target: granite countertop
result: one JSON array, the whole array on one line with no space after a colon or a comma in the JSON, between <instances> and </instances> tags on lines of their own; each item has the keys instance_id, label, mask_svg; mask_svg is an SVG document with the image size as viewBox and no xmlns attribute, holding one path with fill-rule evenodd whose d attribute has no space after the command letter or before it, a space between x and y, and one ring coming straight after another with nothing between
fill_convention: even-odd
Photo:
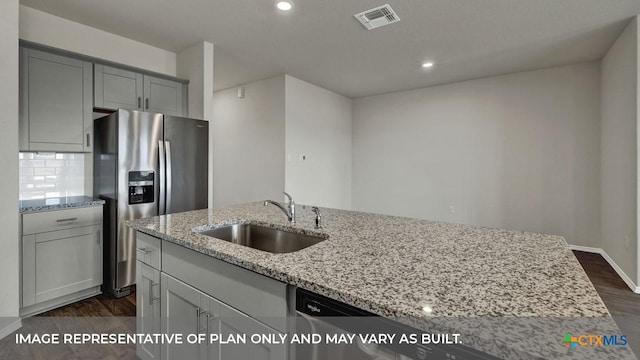
<instances>
[{"instance_id":1,"label":"granite countertop","mask_svg":"<svg viewBox=\"0 0 640 360\"><path fill-rule=\"evenodd\" d=\"M500 330L505 333L504 320L496 323L495 319L515 318L514 329L523 329L517 319L596 319L597 323L617 328L592 284L562 237L518 231L430 221L368 213L322 208L323 226L321 230L314 230L314 216L309 207L297 206L297 225L289 225L282 211L273 206L264 207L261 202L215 208L130 221L126 222L132 228L270 277L308 290L385 317L396 319L424 329L428 327L420 321L440 319L440 324L450 329L461 328L486 332L491 322L498 327L475 341L468 338L465 342L501 357L526 358L537 351L526 339L517 352L510 353L505 349L487 345L486 340ZM325 241L293 253L272 254L202 235L194 231L239 221L243 221L301 232L320 232L330 237ZM544 334L545 345L558 348L559 353L566 353L566 346L558 346L564 333ZM460 319L457 324L443 324L452 319ZM630 357L607 354L611 358L635 358Z\"/></svg>"},{"instance_id":2,"label":"granite countertop","mask_svg":"<svg viewBox=\"0 0 640 360\"><path fill-rule=\"evenodd\" d=\"M98 206L104 205L105 201L86 196L72 196L70 197L64 197L19 201L19 213L21 214L42 212L74 208Z\"/></svg>"}]
</instances>

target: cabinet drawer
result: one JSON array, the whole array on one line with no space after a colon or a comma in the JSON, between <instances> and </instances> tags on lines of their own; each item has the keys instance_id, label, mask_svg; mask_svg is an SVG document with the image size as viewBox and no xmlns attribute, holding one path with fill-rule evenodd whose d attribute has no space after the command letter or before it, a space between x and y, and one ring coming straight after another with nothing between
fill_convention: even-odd
<instances>
[{"instance_id":1,"label":"cabinet drawer","mask_svg":"<svg viewBox=\"0 0 640 360\"><path fill-rule=\"evenodd\" d=\"M156 269L161 269L161 240L159 239L137 231L136 236L136 252L137 260L151 266Z\"/></svg>"},{"instance_id":2,"label":"cabinet drawer","mask_svg":"<svg viewBox=\"0 0 640 360\"><path fill-rule=\"evenodd\" d=\"M102 205L95 207L90 207L70 209L61 210L29 214L23 214L23 235L54 231L101 224L103 212Z\"/></svg>"}]
</instances>

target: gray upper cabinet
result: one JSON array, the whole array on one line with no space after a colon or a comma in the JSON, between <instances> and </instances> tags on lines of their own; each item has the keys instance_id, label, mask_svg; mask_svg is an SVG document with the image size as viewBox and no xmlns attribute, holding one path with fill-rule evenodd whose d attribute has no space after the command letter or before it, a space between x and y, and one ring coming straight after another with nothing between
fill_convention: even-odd
<instances>
[{"instance_id":1,"label":"gray upper cabinet","mask_svg":"<svg viewBox=\"0 0 640 360\"><path fill-rule=\"evenodd\" d=\"M99 108L114 109L120 108L134 110L142 110L143 84L143 75L139 73L111 67L100 64L95 64L94 73L94 106Z\"/></svg>"},{"instance_id":2,"label":"gray upper cabinet","mask_svg":"<svg viewBox=\"0 0 640 360\"><path fill-rule=\"evenodd\" d=\"M162 113L167 115L188 116L186 96L187 92L186 85L180 82L156 77L100 64L95 64L94 71L94 107L109 109L116 109L120 108L134 110L138 110Z\"/></svg>"},{"instance_id":3,"label":"gray upper cabinet","mask_svg":"<svg viewBox=\"0 0 640 360\"><path fill-rule=\"evenodd\" d=\"M184 98L186 94L186 85L173 81L144 75L145 111L157 112L169 115L182 116L187 116L186 105Z\"/></svg>"},{"instance_id":4,"label":"gray upper cabinet","mask_svg":"<svg viewBox=\"0 0 640 360\"><path fill-rule=\"evenodd\" d=\"M20 48L20 121L19 146L21 151L91 152L92 122L92 63L27 48Z\"/></svg>"}]
</instances>

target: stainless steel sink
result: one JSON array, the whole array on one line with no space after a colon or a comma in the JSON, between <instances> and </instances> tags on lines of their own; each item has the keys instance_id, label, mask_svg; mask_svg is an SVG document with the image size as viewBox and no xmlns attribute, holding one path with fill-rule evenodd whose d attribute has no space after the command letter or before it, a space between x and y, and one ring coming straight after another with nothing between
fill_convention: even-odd
<instances>
[{"instance_id":1,"label":"stainless steel sink","mask_svg":"<svg viewBox=\"0 0 640 360\"><path fill-rule=\"evenodd\" d=\"M326 240L326 237L302 234L294 232L251 224L243 223L239 223L198 232L198 233L237 244L272 253L288 253L300 250Z\"/></svg>"}]
</instances>

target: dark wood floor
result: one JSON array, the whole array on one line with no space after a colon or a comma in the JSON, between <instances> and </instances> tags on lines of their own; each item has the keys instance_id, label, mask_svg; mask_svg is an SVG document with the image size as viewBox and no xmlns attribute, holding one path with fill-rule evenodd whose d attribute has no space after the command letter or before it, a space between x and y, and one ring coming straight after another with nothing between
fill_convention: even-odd
<instances>
[{"instance_id":1,"label":"dark wood floor","mask_svg":"<svg viewBox=\"0 0 640 360\"><path fill-rule=\"evenodd\" d=\"M578 251L574 251L574 254L580 263L602 299L604 303L620 328L622 333L626 335L633 350L638 358L640 358L640 294L634 294L626 284L609 264L601 255L592 253Z\"/></svg>"},{"instance_id":2,"label":"dark wood floor","mask_svg":"<svg viewBox=\"0 0 640 360\"><path fill-rule=\"evenodd\" d=\"M118 299L111 299L104 295L100 295L84 300L28 318L22 320L22 328L16 334L30 335L37 334L123 334L136 332L136 325L135 292L128 296ZM0 340L0 360L8 359L61 360L107 359L120 360L136 360L135 345L118 345L110 344L90 346L82 345L18 344L14 334Z\"/></svg>"},{"instance_id":3,"label":"dark wood floor","mask_svg":"<svg viewBox=\"0 0 640 360\"><path fill-rule=\"evenodd\" d=\"M62 316L85 317L102 317L113 316L136 317L136 310L135 306L136 302L135 291L128 296L118 299L112 299L103 294L81 301L56 309L43 313L37 316L44 317L58 317Z\"/></svg>"},{"instance_id":4,"label":"dark wood floor","mask_svg":"<svg viewBox=\"0 0 640 360\"><path fill-rule=\"evenodd\" d=\"M116 333L135 333L135 292L128 296L120 299L112 299L102 295L91 298L23 320L23 327L19 332L23 334L48 332L53 333L72 333L76 332L99 333L111 332ZM603 301L621 329L622 333L626 334L635 353L640 355L640 294L634 294L605 260L598 254L574 251L575 256L583 267ZM16 345L14 336L9 336L0 341L0 359L135 359L135 346L101 346L97 347L50 345ZM68 317L70 321L65 321L59 317Z\"/></svg>"},{"instance_id":5,"label":"dark wood floor","mask_svg":"<svg viewBox=\"0 0 640 360\"><path fill-rule=\"evenodd\" d=\"M574 251L575 256L581 264L609 311L614 316L640 316L640 294L634 294L626 284L609 264L601 255L597 254L579 251Z\"/></svg>"}]
</instances>

